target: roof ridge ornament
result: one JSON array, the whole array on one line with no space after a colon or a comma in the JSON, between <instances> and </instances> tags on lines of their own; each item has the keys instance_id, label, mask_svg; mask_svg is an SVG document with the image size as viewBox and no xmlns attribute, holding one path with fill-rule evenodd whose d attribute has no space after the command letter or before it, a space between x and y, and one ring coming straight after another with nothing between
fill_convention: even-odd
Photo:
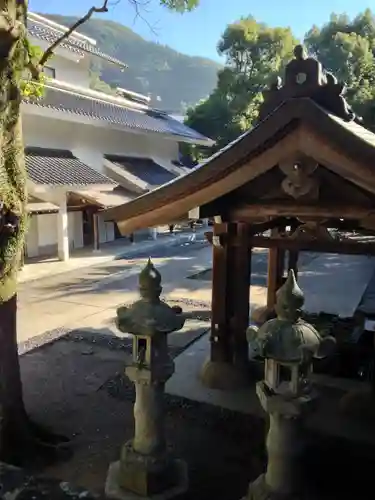
<instances>
[{"instance_id":1,"label":"roof ridge ornament","mask_svg":"<svg viewBox=\"0 0 375 500\"><path fill-rule=\"evenodd\" d=\"M297 98L309 98L328 111L346 121L351 121L362 122L362 118L357 116L345 99L346 89L346 85L338 81L336 77L330 72L324 70L322 65L318 60L313 57L308 56L306 49L303 45L297 45L294 49L294 58L286 66L285 71L284 84L280 76L277 76L271 84L269 89L263 92L264 101L259 110L259 119L262 120L286 100Z\"/></svg>"}]
</instances>

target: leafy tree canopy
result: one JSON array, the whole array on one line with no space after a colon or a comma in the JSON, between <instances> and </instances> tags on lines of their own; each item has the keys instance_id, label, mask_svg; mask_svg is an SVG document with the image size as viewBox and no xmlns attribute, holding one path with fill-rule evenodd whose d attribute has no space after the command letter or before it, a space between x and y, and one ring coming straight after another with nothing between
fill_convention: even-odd
<instances>
[{"instance_id":1,"label":"leafy tree canopy","mask_svg":"<svg viewBox=\"0 0 375 500\"><path fill-rule=\"evenodd\" d=\"M222 147L252 126L256 118L262 91L276 75L281 75L286 64L292 57L293 48L297 42L289 28L271 28L251 17L245 17L227 27L218 45L218 51L226 60L225 68L220 72L217 87L205 101L188 110L186 123L218 142L211 151L196 148L192 154L198 159ZM347 97L354 110L363 117L367 126L375 130L375 18L372 10L368 9L351 20L346 14L332 14L329 21L322 27L313 26L305 36L304 42L310 54L315 57L340 80L346 83L348 88Z\"/></svg>"},{"instance_id":2,"label":"leafy tree canopy","mask_svg":"<svg viewBox=\"0 0 375 500\"><path fill-rule=\"evenodd\" d=\"M187 11L191 11L196 8L199 4L200 0L160 0L160 4L170 9L171 10L182 13Z\"/></svg>"}]
</instances>

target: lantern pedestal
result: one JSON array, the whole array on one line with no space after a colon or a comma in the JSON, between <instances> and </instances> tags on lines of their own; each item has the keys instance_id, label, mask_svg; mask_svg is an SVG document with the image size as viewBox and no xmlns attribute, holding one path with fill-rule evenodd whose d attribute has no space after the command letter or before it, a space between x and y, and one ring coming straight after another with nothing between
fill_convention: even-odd
<instances>
[{"instance_id":1,"label":"lantern pedestal","mask_svg":"<svg viewBox=\"0 0 375 500\"><path fill-rule=\"evenodd\" d=\"M188 487L188 476L185 462L175 459L168 453L164 429L164 412L163 403L165 383L174 372L174 364L171 360L163 365L159 365L154 374L155 380L149 370L132 365L126 368L126 376L135 383L136 397L134 408L135 428L134 438L123 446L120 461L111 464L108 473L105 490L106 496L111 499L116 500L150 499L155 500L169 499L184 493Z\"/></svg>"},{"instance_id":2,"label":"lantern pedestal","mask_svg":"<svg viewBox=\"0 0 375 500\"><path fill-rule=\"evenodd\" d=\"M108 473L105 490L106 496L111 499L118 500L148 499L159 500L172 498L185 492L188 486L187 466L183 461L174 459L168 452L165 439L163 402L165 382L174 373L174 363L171 361L160 367L157 374L159 380L152 380L150 371L133 365L126 368L126 375L135 383L136 397L134 408L135 426L134 438L123 446L120 461L111 464Z\"/></svg>"},{"instance_id":3,"label":"lantern pedestal","mask_svg":"<svg viewBox=\"0 0 375 500\"><path fill-rule=\"evenodd\" d=\"M154 458L135 453L131 442L124 446L121 460L110 465L106 481L105 492L107 498L117 500L165 500L174 498L186 492L188 488L188 477L187 466L185 462L177 459ZM124 452L125 446L128 446L127 454Z\"/></svg>"},{"instance_id":4,"label":"lantern pedestal","mask_svg":"<svg viewBox=\"0 0 375 500\"><path fill-rule=\"evenodd\" d=\"M262 475L254 482L250 484L246 500L291 500L298 499L298 493L301 486L300 481L302 476L300 467L305 445L303 426L306 415L314 410L317 399L316 394L308 394L293 398L289 398L282 395L272 393L264 382L258 382L257 387L257 394L264 410L269 414L270 424L266 442L268 461L266 473Z\"/></svg>"}]
</instances>

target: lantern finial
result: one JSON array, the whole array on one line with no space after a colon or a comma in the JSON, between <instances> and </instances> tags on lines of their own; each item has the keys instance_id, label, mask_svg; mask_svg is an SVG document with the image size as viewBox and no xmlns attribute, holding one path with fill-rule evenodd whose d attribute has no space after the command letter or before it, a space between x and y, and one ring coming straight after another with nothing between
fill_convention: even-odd
<instances>
[{"instance_id":1,"label":"lantern finial","mask_svg":"<svg viewBox=\"0 0 375 500\"><path fill-rule=\"evenodd\" d=\"M139 276L139 287L141 296L146 299L153 301L158 301L162 290L161 283L161 275L152 262L150 256L147 263L141 272Z\"/></svg>"},{"instance_id":2,"label":"lantern finial","mask_svg":"<svg viewBox=\"0 0 375 500\"><path fill-rule=\"evenodd\" d=\"M276 292L276 304L275 308L278 319L283 320L291 321L293 322L300 318L302 313L301 309L302 309L304 302L304 295L297 283L295 276L294 271L290 269L287 279L281 288Z\"/></svg>"}]
</instances>

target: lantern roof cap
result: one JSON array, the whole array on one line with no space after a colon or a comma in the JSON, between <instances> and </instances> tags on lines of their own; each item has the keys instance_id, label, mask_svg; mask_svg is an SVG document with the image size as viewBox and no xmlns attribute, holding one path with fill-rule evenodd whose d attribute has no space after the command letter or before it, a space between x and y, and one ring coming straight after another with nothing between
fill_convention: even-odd
<instances>
[{"instance_id":1,"label":"lantern roof cap","mask_svg":"<svg viewBox=\"0 0 375 500\"><path fill-rule=\"evenodd\" d=\"M149 257L147 264L142 270L139 275L139 288L141 292L145 292L149 295L156 297L159 297L161 292L161 275L159 271L155 267L153 263Z\"/></svg>"},{"instance_id":2,"label":"lantern roof cap","mask_svg":"<svg viewBox=\"0 0 375 500\"><path fill-rule=\"evenodd\" d=\"M148 262L139 275L139 289L141 298L135 302L130 306L122 306L117 309L117 326L120 332L149 337L153 337L159 334L167 334L181 329L185 323L185 318L180 307L176 307L170 306L160 299L162 289L161 282L161 275L149 258Z\"/></svg>"},{"instance_id":3,"label":"lantern roof cap","mask_svg":"<svg viewBox=\"0 0 375 500\"><path fill-rule=\"evenodd\" d=\"M314 357L317 358L325 357L328 352L327 347L336 341L331 337L327 337L323 339L315 327L301 318L304 301L304 295L301 289L296 282L294 271L290 270L286 281L282 287L278 290L277 295L276 308L277 318L269 320L260 327L257 333L258 352L262 357L275 360L283 364L295 363L300 364L310 360Z\"/></svg>"}]
</instances>

